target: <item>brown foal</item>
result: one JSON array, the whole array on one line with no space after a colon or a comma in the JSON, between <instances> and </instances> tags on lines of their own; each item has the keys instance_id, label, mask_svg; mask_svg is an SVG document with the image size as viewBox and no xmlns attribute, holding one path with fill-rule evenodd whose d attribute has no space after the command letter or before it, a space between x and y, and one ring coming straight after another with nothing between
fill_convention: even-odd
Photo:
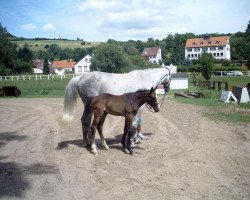
<instances>
[{"instance_id":1,"label":"brown foal","mask_svg":"<svg viewBox=\"0 0 250 200\"><path fill-rule=\"evenodd\" d=\"M103 126L106 116L109 114L117 116L124 116L125 118L124 135L123 133L122 144L124 149L128 149L131 155L133 152L131 146L131 139L135 132L135 127L133 127L133 120L138 110L143 104L147 103L153 108L155 112L158 112L159 110L156 93L155 94L156 87L155 89L151 88L150 90L140 90L136 92L132 93L128 93L121 95L113 95L105 93L99 95L93 98L91 102L91 108L94 114L94 118L91 127L91 150L96 156L98 153L96 147L95 141L95 137L96 129L98 130L100 136L101 142L105 149L108 150L109 148L104 138L103 133ZM126 137L128 134L127 141L127 146L126 143Z\"/></svg>"}]
</instances>

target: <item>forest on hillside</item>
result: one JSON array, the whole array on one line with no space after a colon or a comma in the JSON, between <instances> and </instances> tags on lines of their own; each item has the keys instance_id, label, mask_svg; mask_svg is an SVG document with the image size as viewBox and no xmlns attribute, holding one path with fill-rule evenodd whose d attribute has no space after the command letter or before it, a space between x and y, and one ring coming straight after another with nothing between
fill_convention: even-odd
<instances>
[{"instance_id":1,"label":"forest on hillside","mask_svg":"<svg viewBox=\"0 0 250 200\"><path fill-rule=\"evenodd\" d=\"M0 24L0 76L4 75L28 73L32 73L32 69L31 60L36 59L44 59L52 61L55 60L73 60L77 62L82 58L87 55L97 54L103 51L106 51L101 54L105 54L111 62L115 63L118 69L117 72L124 72L136 69L155 67L155 65L146 63L140 56L144 48L157 46L161 47L163 60L161 61L166 65L172 64L186 67L186 69L196 64L189 61L190 60L185 60L185 53L184 48L187 39L199 37L203 37L203 35L196 35L192 33L179 34L177 33L173 35L169 34L161 40L152 38L150 38L146 41L135 40L121 41L110 39L106 42L99 45L85 48L76 48L72 49L68 48L63 49L57 44L44 45L44 50L34 51L30 50L28 44L23 45L23 47L19 47L12 40L25 40L25 38L18 38L9 33L6 28ZM244 32L230 33L226 34L212 33L208 35L213 36L223 36L225 35L230 36L231 52L231 60L238 63L243 64L250 67L250 20ZM59 39L63 41L67 39ZM39 40L39 38L35 38L34 39Z\"/></svg>"}]
</instances>

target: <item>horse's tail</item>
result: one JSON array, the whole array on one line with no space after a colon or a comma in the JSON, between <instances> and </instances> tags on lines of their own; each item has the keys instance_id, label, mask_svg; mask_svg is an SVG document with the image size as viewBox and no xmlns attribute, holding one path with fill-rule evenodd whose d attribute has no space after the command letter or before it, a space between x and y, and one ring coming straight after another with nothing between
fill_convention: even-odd
<instances>
[{"instance_id":1,"label":"horse's tail","mask_svg":"<svg viewBox=\"0 0 250 200\"><path fill-rule=\"evenodd\" d=\"M63 115L63 119L67 121L69 121L73 120L73 116L75 105L76 107L77 99L78 95L79 95L77 87L77 82L79 81L80 77L81 76L77 76L77 77L72 78L67 85L65 91L64 104Z\"/></svg>"}]
</instances>

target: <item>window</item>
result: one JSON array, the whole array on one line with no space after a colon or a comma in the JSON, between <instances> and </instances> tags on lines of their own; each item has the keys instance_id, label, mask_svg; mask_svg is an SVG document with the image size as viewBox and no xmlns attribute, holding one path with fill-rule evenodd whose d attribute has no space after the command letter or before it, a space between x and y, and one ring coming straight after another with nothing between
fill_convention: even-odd
<instances>
[{"instance_id":1,"label":"window","mask_svg":"<svg viewBox=\"0 0 250 200\"><path fill-rule=\"evenodd\" d=\"M218 49L219 50L223 50L223 47L219 46Z\"/></svg>"},{"instance_id":2,"label":"window","mask_svg":"<svg viewBox=\"0 0 250 200\"><path fill-rule=\"evenodd\" d=\"M215 44L219 44L219 40L218 42L217 40Z\"/></svg>"},{"instance_id":3,"label":"window","mask_svg":"<svg viewBox=\"0 0 250 200\"><path fill-rule=\"evenodd\" d=\"M221 53L220 54L223 58L223 53Z\"/></svg>"},{"instance_id":4,"label":"window","mask_svg":"<svg viewBox=\"0 0 250 200\"><path fill-rule=\"evenodd\" d=\"M211 41L208 41L208 45L211 45Z\"/></svg>"},{"instance_id":5,"label":"window","mask_svg":"<svg viewBox=\"0 0 250 200\"><path fill-rule=\"evenodd\" d=\"M200 45L203 45L203 42L201 42Z\"/></svg>"},{"instance_id":6,"label":"window","mask_svg":"<svg viewBox=\"0 0 250 200\"><path fill-rule=\"evenodd\" d=\"M88 61L88 58L85 58L85 63L89 62Z\"/></svg>"},{"instance_id":7,"label":"window","mask_svg":"<svg viewBox=\"0 0 250 200\"><path fill-rule=\"evenodd\" d=\"M217 52L217 56L220 56L219 52L218 54Z\"/></svg>"},{"instance_id":8,"label":"window","mask_svg":"<svg viewBox=\"0 0 250 200\"><path fill-rule=\"evenodd\" d=\"M78 73L81 73L82 71L82 66L78 66Z\"/></svg>"},{"instance_id":9,"label":"window","mask_svg":"<svg viewBox=\"0 0 250 200\"><path fill-rule=\"evenodd\" d=\"M188 54L187 57L190 57L190 54Z\"/></svg>"},{"instance_id":10,"label":"window","mask_svg":"<svg viewBox=\"0 0 250 200\"><path fill-rule=\"evenodd\" d=\"M87 72L88 70L87 66L84 66L84 71Z\"/></svg>"},{"instance_id":11,"label":"window","mask_svg":"<svg viewBox=\"0 0 250 200\"><path fill-rule=\"evenodd\" d=\"M216 56L216 53L213 53L214 56Z\"/></svg>"},{"instance_id":12,"label":"window","mask_svg":"<svg viewBox=\"0 0 250 200\"><path fill-rule=\"evenodd\" d=\"M89 63L92 63L92 58L89 58Z\"/></svg>"},{"instance_id":13,"label":"window","mask_svg":"<svg viewBox=\"0 0 250 200\"><path fill-rule=\"evenodd\" d=\"M193 42L192 46L195 46L197 44Z\"/></svg>"},{"instance_id":14,"label":"window","mask_svg":"<svg viewBox=\"0 0 250 200\"><path fill-rule=\"evenodd\" d=\"M187 51L188 52L192 52L192 48L188 48Z\"/></svg>"},{"instance_id":15,"label":"window","mask_svg":"<svg viewBox=\"0 0 250 200\"><path fill-rule=\"evenodd\" d=\"M212 51L216 50L216 47L210 47L210 51Z\"/></svg>"},{"instance_id":16,"label":"window","mask_svg":"<svg viewBox=\"0 0 250 200\"><path fill-rule=\"evenodd\" d=\"M194 52L195 50L196 52L201 50L199 49L201 48L194 48Z\"/></svg>"},{"instance_id":17,"label":"window","mask_svg":"<svg viewBox=\"0 0 250 200\"><path fill-rule=\"evenodd\" d=\"M205 52L209 49L207 48L202 48L202 51Z\"/></svg>"}]
</instances>

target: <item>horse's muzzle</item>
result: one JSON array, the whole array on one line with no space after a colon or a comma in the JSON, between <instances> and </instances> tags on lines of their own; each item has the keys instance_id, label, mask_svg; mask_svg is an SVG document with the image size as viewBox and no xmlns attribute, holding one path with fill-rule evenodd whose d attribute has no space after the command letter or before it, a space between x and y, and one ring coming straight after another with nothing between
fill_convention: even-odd
<instances>
[{"instance_id":1,"label":"horse's muzzle","mask_svg":"<svg viewBox=\"0 0 250 200\"><path fill-rule=\"evenodd\" d=\"M159 112L160 110L158 106L157 107L156 106L154 110L156 111L154 112Z\"/></svg>"}]
</instances>

